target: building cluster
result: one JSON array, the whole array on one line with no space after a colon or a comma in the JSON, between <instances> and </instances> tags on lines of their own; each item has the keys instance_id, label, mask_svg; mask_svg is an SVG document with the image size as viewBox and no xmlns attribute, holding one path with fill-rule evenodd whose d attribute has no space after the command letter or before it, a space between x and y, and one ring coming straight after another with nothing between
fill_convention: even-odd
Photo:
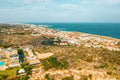
<instances>
[{"instance_id":1,"label":"building cluster","mask_svg":"<svg viewBox=\"0 0 120 80\"><path fill-rule=\"evenodd\" d=\"M17 50L10 48L6 49L0 49L0 62L1 66L0 64L0 70L4 70L8 68L20 66L19 59L19 55L17 51Z\"/></svg>"},{"instance_id":2,"label":"building cluster","mask_svg":"<svg viewBox=\"0 0 120 80\"><path fill-rule=\"evenodd\" d=\"M26 48L24 49L25 53L25 56L27 60L27 61L31 67L32 66L33 66L37 64L40 64L40 62L38 58L37 57L30 48Z\"/></svg>"},{"instance_id":3,"label":"building cluster","mask_svg":"<svg viewBox=\"0 0 120 80\"><path fill-rule=\"evenodd\" d=\"M33 26L35 27L32 27L33 31L37 32L37 34L33 34L31 35L37 36L42 34L43 35L50 35L54 37L55 38L54 43L58 45L58 44L61 45L80 45L82 44L88 47L89 47L101 48L99 47L104 48L111 51L119 51L120 49L120 47L115 44L117 44L119 40L111 38L107 38L102 36L100 36L89 34L84 33L72 32L60 31L52 29L51 29L44 27L40 27L42 26L37 27ZM60 41L56 38L59 38L61 42L58 42Z\"/></svg>"},{"instance_id":4,"label":"building cluster","mask_svg":"<svg viewBox=\"0 0 120 80\"><path fill-rule=\"evenodd\" d=\"M24 27L24 30L31 30L33 31L31 35L32 36L36 36L47 35L52 36L53 39L54 37L54 45L67 46L73 45L77 45L78 46L83 45L87 47L102 48L112 51L120 51L120 47L118 46L117 45L119 41L120 40L109 38L107 38L100 36L93 35L84 33L72 32L60 31L48 28L43 26L27 25L16 24L16 26L20 26ZM20 66L20 57L17 50L16 49L8 48L6 49L0 49L0 70L4 70L8 68ZM24 54L26 59L30 66L32 66L32 67L38 64L40 64L40 60L43 59L45 59L49 57L54 55L54 53L43 53L41 54L37 52L33 52L32 49L27 46L28 47L24 48ZM54 72L49 72L43 73L43 67L40 66L36 68L32 68L31 71L30 80L41 79L39 78L44 78L45 74L48 73L52 73ZM21 69L17 72L20 74L25 73L25 70L23 69ZM3 32L8 32L5 30L3 30ZM57 72L53 74L57 74L60 72ZM9 31L12 32L14 32L14 30Z\"/></svg>"},{"instance_id":5,"label":"building cluster","mask_svg":"<svg viewBox=\"0 0 120 80\"><path fill-rule=\"evenodd\" d=\"M44 25L39 25L39 26L27 24L13 24L16 26L21 26L21 27L25 29L23 30L32 30L32 32L31 36L37 36L46 35L51 37L55 39L54 41L55 46L56 44L59 45L80 45L82 44L88 47L103 48L107 49L111 51L119 51L120 49L120 47L116 45L120 40L115 39L111 38L108 38L100 36L89 34L83 33L73 32L69 32L56 30L49 28ZM59 41L59 40L58 40L55 38L59 38L60 40L60 43Z\"/></svg>"}]
</instances>

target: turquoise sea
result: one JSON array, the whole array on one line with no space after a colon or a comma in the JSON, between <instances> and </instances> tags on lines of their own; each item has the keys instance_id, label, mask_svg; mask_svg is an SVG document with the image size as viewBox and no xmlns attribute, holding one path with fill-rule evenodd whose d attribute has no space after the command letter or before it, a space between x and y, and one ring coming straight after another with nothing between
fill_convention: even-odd
<instances>
[{"instance_id":1,"label":"turquoise sea","mask_svg":"<svg viewBox=\"0 0 120 80\"><path fill-rule=\"evenodd\" d=\"M120 39L120 23L30 23L28 24L42 25L46 25L48 27L61 30L65 31L69 31L82 32L87 33L100 35L105 36L107 36Z\"/></svg>"}]
</instances>

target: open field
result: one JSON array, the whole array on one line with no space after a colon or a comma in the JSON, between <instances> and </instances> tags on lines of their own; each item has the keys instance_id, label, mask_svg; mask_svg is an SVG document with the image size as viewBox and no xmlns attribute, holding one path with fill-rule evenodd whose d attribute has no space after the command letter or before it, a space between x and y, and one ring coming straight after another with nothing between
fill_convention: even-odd
<instances>
[{"instance_id":1,"label":"open field","mask_svg":"<svg viewBox=\"0 0 120 80\"><path fill-rule=\"evenodd\" d=\"M21 68L10 68L12 69L8 69L4 71L0 71L0 76L5 76L9 77L12 76L16 76L17 75L17 71Z\"/></svg>"}]
</instances>

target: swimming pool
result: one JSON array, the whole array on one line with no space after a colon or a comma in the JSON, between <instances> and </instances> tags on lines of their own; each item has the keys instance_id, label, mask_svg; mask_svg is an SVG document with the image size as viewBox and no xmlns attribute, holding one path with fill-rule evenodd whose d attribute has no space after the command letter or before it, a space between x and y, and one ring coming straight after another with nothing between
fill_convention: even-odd
<instances>
[{"instance_id":1,"label":"swimming pool","mask_svg":"<svg viewBox=\"0 0 120 80\"><path fill-rule=\"evenodd\" d=\"M6 62L0 62L0 66L3 66L5 63Z\"/></svg>"}]
</instances>

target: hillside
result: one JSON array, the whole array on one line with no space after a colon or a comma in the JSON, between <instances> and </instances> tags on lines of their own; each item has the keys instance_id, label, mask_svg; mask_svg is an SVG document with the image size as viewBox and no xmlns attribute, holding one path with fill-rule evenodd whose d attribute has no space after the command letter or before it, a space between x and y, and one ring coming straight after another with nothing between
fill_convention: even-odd
<instances>
[{"instance_id":1,"label":"hillside","mask_svg":"<svg viewBox=\"0 0 120 80\"><path fill-rule=\"evenodd\" d=\"M65 32L59 31L44 27L45 26L37 27L34 25L16 24L18 25L0 25L0 45L2 48L6 48L10 47L15 48L20 48L24 49L24 47L31 48L34 53L34 55L38 58L41 63L40 65L32 66L31 69L34 73L31 73L29 80L120 80L120 44L119 46L120 40L112 38L104 37L82 33L74 32ZM48 55L47 57L47 53L52 53L49 57ZM43 57L39 57L40 53L41 55L45 54ZM43 58L46 54L47 58ZM37 70L37 72L35 71L33 70Z\"/></svg>"}]
</instances>

